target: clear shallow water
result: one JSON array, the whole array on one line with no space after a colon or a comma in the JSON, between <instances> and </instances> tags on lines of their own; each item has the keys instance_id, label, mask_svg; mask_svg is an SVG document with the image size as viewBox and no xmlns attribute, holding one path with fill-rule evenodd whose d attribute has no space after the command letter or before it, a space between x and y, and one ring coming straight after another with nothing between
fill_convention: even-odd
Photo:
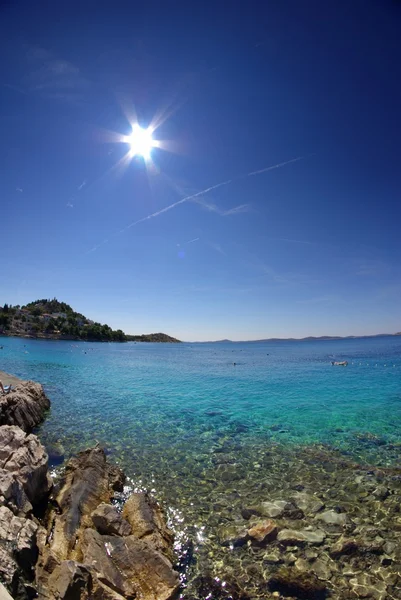
<instances>
[{"instance_id":1,"label":"clear shallow water","mask_svg":"<svg viewBox=\"0 0 401 600\"><path fill-rule=\"evenodd\" d=\"M223 344L115 344L59 342L2 338L0 367L23 378L29 378L42 382L52 402L51 415L41 429L41 435L47 443L61 442L67 454L76 450L78 445L87 445L98 439L113 453L130 448L136 453L169 450L174 447L196 452L199 442L216 435L244 435L248 441L261 436L287 444L328 443L373 461L382 441L396 443L401 440L401 337L311 342L290 342ZM358 444L357 439L367 432L382 439L370 444ZM331 367L330 360L349 360L348 368Z\"/></svg>"},{"instance_id":2,"label":"clear shallow water","mask_svg":"<svg viewBox=\"0 0 401 600\"><path fill-rule=\"evenodd\" d=\"M1 338L0 368L23 378L41 381L52 402L51 412L38 433L47 446L53 465L98 440L132 480L133 489L150 489L166 507L179 544L191 538L195 543L195 558L184 574L188 579L182 597L186 599L214 597L207 591L202 595L196 586L197 577L210 572L221 581L226 578L252 591L251 598L265 598L266 574L263 557L245 547L234 551L220 543L222 527L241 521L242 508L270 498L289 499L292 490L305 487L309 492L328 495L333 506L347 505L347 510L366 510L361 519L368 522L376 508L362 502L355 481L355 462L385 466L400 465L401 460L401 337L316 342L288 342L232 344L113 344L58 342ZM331 360L349 360L349 367L332 367Z\"/></svg>"}]
</instances>

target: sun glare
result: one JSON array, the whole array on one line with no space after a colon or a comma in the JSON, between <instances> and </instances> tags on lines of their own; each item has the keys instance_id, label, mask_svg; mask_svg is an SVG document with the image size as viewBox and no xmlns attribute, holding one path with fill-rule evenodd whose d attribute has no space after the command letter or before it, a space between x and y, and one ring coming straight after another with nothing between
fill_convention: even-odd
<instances>
[{"instance_id":1,"label":"sun glare","mask_svg":"<svg viewBox=\"0 0 401 600\"><path fill-rule=\"evenodd\" d=\"M154 146L154 142L152 138L152 131L149 129L143 129L138 125L133 126L132 134L128 138L128 142L130 145L130 152L131 156L140 156L146 159L150 157L151 151Z\"/></svg>"}]
</instances>

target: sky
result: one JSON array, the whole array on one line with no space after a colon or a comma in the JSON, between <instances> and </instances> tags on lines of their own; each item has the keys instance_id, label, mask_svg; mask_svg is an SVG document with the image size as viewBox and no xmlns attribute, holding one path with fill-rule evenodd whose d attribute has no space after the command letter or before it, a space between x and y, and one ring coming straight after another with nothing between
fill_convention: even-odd
<instances>
[{"instance_id":1,"label":"sky","mask_svg":"<svg viewBox=\"0 0 401 600\"><path fill-rule=\"evenodd\" d=\"M245 2L77 2L26 1L0 2L0 144L1 264L0 303L23 304L38 298L57 297L88 317L133 334L162 331L184 340L251 339L329 335L358 335L401 332L401 80L401 3L389 0ZM154 128L151 160L131 156L126 140L134 124Z\"/></svg>"}]
</instances>

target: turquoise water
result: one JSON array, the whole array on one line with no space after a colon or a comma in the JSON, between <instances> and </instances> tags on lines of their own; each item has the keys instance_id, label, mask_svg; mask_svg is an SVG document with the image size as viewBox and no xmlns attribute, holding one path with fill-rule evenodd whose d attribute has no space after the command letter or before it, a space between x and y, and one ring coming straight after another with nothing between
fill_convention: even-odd
<instances>
[{"instance_id":1,"label":"turquoise water","mask_svg":"<svg viewBox=\"0 0 401 600\"><path fill-rule=\"evenodd\" d=\"M38 433L49 452L51 463L55 466L84 447L100 441L114 461L121 465L129 477L130 489L150 489L166 508L170 524L176 533L177 547L183 564L187 562L184 550L188 539L195 540L194 557L182 574L186 584L180 597L189 600L214 597L211 590L200 593L196 583L203 574L210 573L220 581L227 578L252 591L251 598L265 598L265 565L262 558L245 547L232 552L220 543L221 529L228 524L243 522L240 509L270 498L287 499L295 488L321 494L324 489L335 507L346 502L368 512L360 518L369 521L372 506L362 503L355 487L357 463L368 465L364 472L372 472L370 465L399 466L401 461L401 337L381 337L370 339L306 342L194 344L75 343L1 338L0 369L41 382L52 402L51 411ZM348 367L332 367L331 360L348 360Z\"/></svg>"},{"instance_id":2,"label":"turquoise water","mask_svg":"<svg viewBox=\"0 0 401 600\"><path fill-rule=\"evenodd\" d=\"M97 439L113 453L118 452L128 441L133 451L142 452L184 446L190 452L191 442L196 450L200 435L206 439L216 431L220 435L238 433L248 438L265 436L283 443L300 444L322 442L362 455L368 451L370 461L385 442L394 443L401 440L401 337L382 337L366 339L308 342L288 342L225 344L115 344L59 342L2 338L1 368L22 377L41 381L52 401L52 411L40 433L49 444L60 440L68 454L79 444L88 445ZM377 444L357 444L358 437L368 432L378 437ZM332 367L331 360L349 360L348 368Z\"/></svg>"}]
</instances>

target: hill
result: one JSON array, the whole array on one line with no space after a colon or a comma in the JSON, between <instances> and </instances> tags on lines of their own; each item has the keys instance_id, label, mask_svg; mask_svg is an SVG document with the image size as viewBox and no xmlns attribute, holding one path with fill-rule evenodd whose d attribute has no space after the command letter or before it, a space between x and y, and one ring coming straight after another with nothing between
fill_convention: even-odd
<instances>
[{"instance_id":1,"label":"hill","mask_svg":"<svg viewBox=\"0 0 401 600\"><path fill-rule=\"evenodd\" d=\"M144 342L172 343L180 343L180 340L163 333L152 333L154 334L132 335L126 334L127 341Z\"/></svg>"},{"instance_id":2,"label":"hill","mask_svg":"<svg viewBox=\"0 0 401 600\"><path fill-rule=\"evenodd\" d=\"M53 300L45 299L40 299L22 306L13 306L6 304L0 309L0 335L48 339L58 339L100 341L113 341L124 342L130 340L136 341L177 342L179 341L163 333L158 333L145 335L127 336L121 329L113 330L110 326L96 322L73 310L71 306L54 298Z\"/></svg>"}]
</instances>

